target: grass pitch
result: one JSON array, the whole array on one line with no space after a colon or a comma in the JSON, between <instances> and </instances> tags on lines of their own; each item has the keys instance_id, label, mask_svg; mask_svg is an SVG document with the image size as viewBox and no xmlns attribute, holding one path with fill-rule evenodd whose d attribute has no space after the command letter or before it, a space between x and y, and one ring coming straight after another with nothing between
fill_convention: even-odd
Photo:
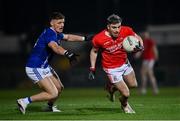
<instances>
[{"instance_id":1,"label":"grass pitch","mask_svg":"<svg viewBox=\"0 0 180 121\"><path fill-rule=\"evenodd\" d=\"M175 88L161 88L159 95L154 95L150 92L146 95L138 95L136 90L131 90L131 96L129 102L133 108L136 112L136 114L124 114L120 108L120 105L117 97L119 96L118 91L116 94L116 102L110 102L106 97L106 92L102 88L74 89L65 89L61 96L57 102L58 107L63 111L59 113L46 112L42 112L42 108L45 104L45 102L41 102L30 104L27 109L26 115L23 115L17 110L16 99L22 97L28 96L36 93L40 90L33 89L23 90L0 90L0 120L62 120L119 120L180 120L180 87Z\"/></svg>"}]
</instances>

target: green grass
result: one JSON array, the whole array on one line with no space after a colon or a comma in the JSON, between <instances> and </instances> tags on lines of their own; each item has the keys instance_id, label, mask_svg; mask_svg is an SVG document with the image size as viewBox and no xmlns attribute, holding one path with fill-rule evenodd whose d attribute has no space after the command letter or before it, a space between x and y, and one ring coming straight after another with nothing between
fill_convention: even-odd
<instances>
[{"instance_id":1,"label":"green grass","mask_svg":"<svg viewBox=\"0 0 180 121\"><path fill-rule=\"evenodd\" d=\"M58 107L63 111L60 113L42 112L42 108L45 104L45 102L41 102L30 104L27 109L26 115L23 115L17 110L16 99L21 97L28 96L34 94L38 92L38 90L29 91L33 89L25 90L0 90L0 119L7 120L32 120L36 119L37 120L41 119L48 120L61 120L59 119L68 120L108 120L165 120L180 120L180 88L176 87L177 88L164 88L160 89L160 94L155 96L149 92L147 95L138 95L136 90L132 90L131 96L129 100L130 103L136 112L136 114L125 114L121 111L119 102L117 98L115 102L110 102L106 97L106 93L102 88L95 89L91 88L85 89L65 89L62 95L57 102ZM118 91L115 96L119 97Z\"/></svg>"}]
</instances>

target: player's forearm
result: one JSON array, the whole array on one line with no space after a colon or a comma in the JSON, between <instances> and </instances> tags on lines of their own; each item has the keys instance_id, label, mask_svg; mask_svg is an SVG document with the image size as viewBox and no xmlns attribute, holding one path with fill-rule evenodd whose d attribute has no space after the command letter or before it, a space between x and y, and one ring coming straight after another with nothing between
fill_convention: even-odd
<instances>
[{"instance_id":1,"label":"player's forearm","mask_svg":"<svg viewBox=\"0 0 180 121\"><path fill-rule=\"evenodd\" d=\"M52 49L56 54L60 55L64 55L64 54L66 51L63 47L59 46L53 46Z\"/></svg>"},{"instance_id":2,"label":"player's forearm","mask_svg":"<svg viewBox=\"0 0 180 121\"><path fill-rule=\"evenodd\" d=\"M97 56L97 52L92 49L90 53L90 59L91 67L94 68L95 68Z\"/></svg>"},{"instance_id":3,"label":"player's forearm","mask_svg":"<svg viewBox=\"0 0 180 121\"><path fill-rule=\"evenodd\" d=\"M66 51L63 47L59 46L56 42L52 41L49 43L48 42L48 47L50 47L55 53L60 55L64 55L65 51Z\"/></svg>"},{"instance_id":4,"label":"player's forearm","mask_svg":"<svg viewBox=\"0 0 180 121\"><path fill-rule=\"evenodd\" d=\"M85 37L83 36L76 35L70 34L68 34L67 37L67 41L85 41Z\"/></svg>"},{"instance_id":5,"label":"player's forearm","mask_svg":"<svg viewBox=\"0 0 180 121\"><path fill-rule=\"evenodd\" d=\"M68 50L66 50L60 46L57 47L52 50L57 54L62 55L64 55L64 53Z\"/></svg>"}]
</instances>

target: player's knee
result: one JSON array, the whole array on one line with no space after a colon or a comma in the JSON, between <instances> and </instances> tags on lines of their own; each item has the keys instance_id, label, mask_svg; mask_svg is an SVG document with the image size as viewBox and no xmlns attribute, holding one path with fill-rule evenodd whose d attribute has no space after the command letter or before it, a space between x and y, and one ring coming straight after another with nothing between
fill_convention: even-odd
<instances>
[{"instance_id":1,"label":"player's knee","mask_svg":"<svg viewBox=\"0 0 180 121\"><path fill-rule=\"evenodd\" d=\"M129 97L130 95L130 93L128 92L126 93L124 93L125 98L126 97Z\"/></svg>"},{"instance_id":2,"label":"player's knee","mask_svg":"<svg viewBox=\"0 0 180 121\"><path fill-rule=\"evenodd\" d=\"M136 88L138 85L136 80L131 86L132 88Z\"/></svg>"},{"instance_id":3,"label":"player's knee","mask_svg":"<svg viewBox=\"0 0 180 121\"><path fill-rule=\"evenodd\" d=\"M135 80L133 83L129 84L129 87L134 88L136 88L138 85L137 81Z\"/></svg>"},{"instance_id":4,"label":"player's knee","mask_svg":"<svg viewBox=\"0 0 180 121\"><path fill-rule=\"evenodd\" d=\"M128 89L127 91L123 91L122 94L124 97L129 97L130 95L130 93Z\"/></svg>"},{"instance_id":5,"label":"player's knee","mask_svg":"<svg viewBox=\"0 0 180 121\"><path fill-rule=\"evenodd\" d=\"M64 87L63 85L60 85L56 87L58 91L58 93L61 93L63 91Z\"/></svg>"},{"instance_id":6,"label":"player's knee","mask_svg":"<svg viewBox=\"0 0 180 121\"><path fill-rule=\"evenodd\" d=\"M54 91L50 93L50 99L54 99L58 97L59 93L58 94L58 90L54 90Z\"/></svg>"},{"instance_id":7,"label":"player's knee","mask_svg":"<svg viewBox=\"0 0 180 121\"><path fill-rule=\"evenodd\" d=\"M53 99L57 98L59 94L58 93L58 92L52 94L52 99Z\"/></svg>"}]
</instances>

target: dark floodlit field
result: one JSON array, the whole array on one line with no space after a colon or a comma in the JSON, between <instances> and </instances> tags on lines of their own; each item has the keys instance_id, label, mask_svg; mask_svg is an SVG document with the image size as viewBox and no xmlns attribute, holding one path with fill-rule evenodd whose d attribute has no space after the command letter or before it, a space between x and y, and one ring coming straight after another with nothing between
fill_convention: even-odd
<instances>
[{"instance_id":1,"label":"dark floodlit field","mask_svg":"<svg viewBox=\"0 0 180 121\"><path fill-rule=\"evenodd\" d=\"M95 89L91 88L85 89L65 89L63 93L61 98L57 102L58 107L63 111L61 113L43 112L41 108L45 105L45 101L43 104L42 102L34 103L28 106L27 111L25 115L23 115L17 110L16 99L20 97L28 96L29 95L34 94L40 90L35 90L31 91L31 89L27 90L0 90L0 119L22 120L32 120L36 119L49 120L57 120L61 119L68 120L77 120L81 119L88 120L126 120L124 119L133 120L141 120L145 119L154 120L154 119L163 120L170 119L168 120L176 119L180 119L180 87L174 88L160 88L160 94L155 96L149 91L147 95L139 95L136 90L132 90L131 97L129 101L132 106L136 112L136 114L125 114L121 111L119 102L117 97L116 101L112 103L106 97L106 93L102 88ZM116 97L120 96L116 92Z\"/></svg>"}]
</instances>

